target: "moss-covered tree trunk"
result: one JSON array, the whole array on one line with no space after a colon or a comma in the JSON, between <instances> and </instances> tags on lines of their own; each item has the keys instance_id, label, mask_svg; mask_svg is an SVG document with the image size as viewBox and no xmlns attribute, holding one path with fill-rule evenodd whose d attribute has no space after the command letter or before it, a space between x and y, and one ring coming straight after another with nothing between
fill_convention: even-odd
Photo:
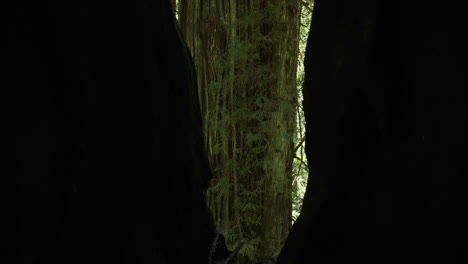
<instances>
[{"instance_id":1,"label":"moss-covered tree trunk","mask_svg":"<svg viewBox=\"0 0 468 264\"><path fill-rule=\"evenodd\" d=\"M296 73L300 9L299 2L286 0L254 1L214 0L207 1L193 0L180 2L179 16L181 27L192 53L198 73L199 94L204 122L205 139L210 160L215 176L208 194L208 203L216 218L221 219L221 226L228 240L232 244L243 239L246 243L241 252L249 256L258 258L272 255L281 245L289 231L291 220L291 180L295 118L295 107L297 103Z\"/></svg>"}]
</instances>

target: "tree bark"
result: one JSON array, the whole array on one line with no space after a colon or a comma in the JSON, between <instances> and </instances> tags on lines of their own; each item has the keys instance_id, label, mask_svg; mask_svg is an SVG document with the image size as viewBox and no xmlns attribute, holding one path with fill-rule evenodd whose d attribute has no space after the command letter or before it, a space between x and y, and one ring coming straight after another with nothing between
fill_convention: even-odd
<instances>
[{"instance_id":1,"label":"tree bark","mask_svg":"<svg viewBox=\"0 0 468 264\"><path fill-rule=\"evenodd\" d=\"M160 263L207 263L209 248L214 237L214 228L205 204L204 196L211 174L205 154L194 67L187 49L176 26L168 1L133 0L108 3L90 1L53 1L23 4L14 2L9 10L7 39L9 53L3 61L10 94L1 96L2 118L6 122L3 131L8 135L2 149L7 155L7 173L1 175L14 180L16 216L13 228L16 233L15 250L16 263Z\"/></svg>"},{"instance_id":2,"label":"tree bark","mask_svg":"<svg viewBox=\"0 0 468 264\"><path fill-rule=\"evenodd\" d=\"M213 184L209 191L209 201L215 217L223 219L224 228L230 230L234 236L228 238L232 245L238 242L233 240L245 240L256 247L256 257L268 256L279 249L290 227L291 219L291 181L295 123L295 107L297 103L296 73L298 46L300 7L299 2L280 0L270 1L194 0L180 2L180 23L197 68L198 81L205 136L210 162L215 172Z\"/></svg>"},{"instance_id":3,"label":"tree bark","mask_svg":"<svg viewBox=\"0 0 468 264\"><path fill-rule=\"evenodd\" d=\"M279 264L308 263L396 263L402 261L424 263L465 263L467 258L465 250L458 241L466 238L466 217L462 212L466 206L463 202L466 198L466 163L467 107L465 94L466 78L462 77L467 68L461 54L466 54L466 45L461 34L466 17L453 0L437 6L412 3L401 5L383 1L350 1L316 0L305 60L304 109L306 124L306 150L310 169L309 180L301 214L292 228L278 261Z\"/></svg>"}]
</instances>

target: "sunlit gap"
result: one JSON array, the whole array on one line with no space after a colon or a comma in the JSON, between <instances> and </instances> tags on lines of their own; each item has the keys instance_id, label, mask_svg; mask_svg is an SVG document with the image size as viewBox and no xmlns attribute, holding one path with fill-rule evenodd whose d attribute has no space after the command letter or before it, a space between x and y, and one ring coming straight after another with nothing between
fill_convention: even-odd
<instances>
[{"instance_id":1,"label":"sunlit gap","mask_svg":"<svg viewBox=\"0 0 468 264\"><path fill-rule=\"evenodd\" d=\"M296 111L296 119L297 121L295 147L295 156L293 161L292 200L292 222L294 222L300 214L308 180L308 171L307 159L305 153L305 122L302 101L303 101L302 94L302 86L304 78L304 60L307 41L311 20L313 7L313 0L302 1L301 16L298 59L297 74L298 103Z\"/></svg>"}]
</instances>

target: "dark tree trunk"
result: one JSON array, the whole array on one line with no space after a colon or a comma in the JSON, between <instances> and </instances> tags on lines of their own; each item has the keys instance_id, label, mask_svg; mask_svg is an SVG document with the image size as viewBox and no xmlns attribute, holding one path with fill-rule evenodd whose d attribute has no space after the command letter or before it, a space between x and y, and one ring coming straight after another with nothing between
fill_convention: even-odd
<instances>
[{"instance_id":1,"label":"dark tree trunk","mask_svg":"<svg viewBox=\"0 0 468 264\"><path fill-rule=\"evenodd\" d=\"M316 0L305 61L304 108L306 123L306 146L310 169L309 185L305 196L302 213L294 225L277 263L464 263L466 234L465 199L467 130L466 80L462 57L466 48L461 42L464 31L461 13L452 3L445 2L439 5L399 4L381 1L348 1Z\"/></svg>"},{"instance_id":2,"label":"dark tree trunk","mask_svg":"<svg viewBox=\"0 0 468 264\"><path fill-rule=\"evenodd\" d=\"M93 1L66 2L60 1L36 2L27 4L15 3L8 12L8 58L3 60L8 69L6 83L11 94L2 96L2 105L6 107L6 124L4 130L8 135L6 144L1 147L7 154L7 176L16 180L16 263L207 263L209 245L213 234L203 195L211 175L205 156L194 69L188 52L176 28L169 1L141 0L137 1L115 1L109 4Z\"/></svg>"},{"instance_id":3,"label":"dark tree trunk","mask_svg":"<svg viewBox=\"0 0 468 264\"><path fill-rule=\"evenodd\" d=\"M16 231L15 251L17 263L206 263L211 233L209 216L205 209L203 193L211 176L203 151L200 116L192 63L176 29L168 1L140 1L106 4L94 1L74 3L56 1L9 4L7 22L8 55L3 61L7 68L1 100L6 140L1 149L6 155L6 177L15 179ZM296 220L278 263L400 263L464 263L466 234L465 199L467 130L464 55L462 9L446 1L438 5L407 3L403 6L390 2L375 7L376 1L317 1L306 59L306 82L304 88L304 107L307 123L307 151L310 167L310 178L301 216Z\"/></svg>"}]
</instances>

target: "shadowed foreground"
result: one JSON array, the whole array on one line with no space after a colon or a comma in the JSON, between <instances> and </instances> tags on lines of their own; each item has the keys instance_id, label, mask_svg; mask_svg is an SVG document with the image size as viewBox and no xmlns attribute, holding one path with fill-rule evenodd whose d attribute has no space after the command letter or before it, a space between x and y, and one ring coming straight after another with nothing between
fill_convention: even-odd
<instances>
[{"instance_id":1,"label":"shadowed foreground","mask_svg":"<svg viewBox=\"0 0 468 264\"><path fill-rule=\"evenodd\" d=\"M15 180L16 223L14 227L16 263L207 263L210 244L214 236L214 228L205 204L203 193L211 176L203 149L201 122L191 59L178 31L168 1L142 0L113 2L109 4L86 0L75 3L56 1L12 4L7 22L8 47L6 83L1 95L7 138L2 150L7 154L7 176ZM466 258L465 245L458 241L466 241L465 192L467 131L464 50L461 40L464 33L461 11L449 1L434 5L400 4L366 0L353 1L317 0L305 60L304 108L307 125L307 153L310 166L310 177L301 215L295 223L277 263L402 263L462 263ZM224 257L227 252L218 252L215 256Z\"/></svg>"},{"instance_id":2,"label":"shadowed foreground","mask_svg":"<svg viewBox=\"0 0 468 264\"><path fill-rule=\"evenodd\" d=\"M203 151L201 124L192 63L175 25L168 1L139 0L135 1L119 1L109 4L93 1L53 1L28 4L18 3L9 11L8 36L9 49L7 82L11 93L6 99L8 144L4 147L8 153L8 176L16 179L16 263L207 263L209 249L214 233L204 201L203 192L211 175Z\"/></svg>"},{"instance_id":3,"label":"shadowed foreground","mask_svg":"<svg viewBox=\"0 0 468 264\"><path fill-rule=\"evenodd\" d=\"M464 16L451 1L433 5L364 0L354 1L316 0L305 60L304 108L306 123L306 151L310 166L310 175L301 215L295 223L277 263L463 263L466 258L466 246L460 241L466 241L465 188L467 171L466 138L467 133L466 70L462 41Z\"/></svg>"}]
</instances>

